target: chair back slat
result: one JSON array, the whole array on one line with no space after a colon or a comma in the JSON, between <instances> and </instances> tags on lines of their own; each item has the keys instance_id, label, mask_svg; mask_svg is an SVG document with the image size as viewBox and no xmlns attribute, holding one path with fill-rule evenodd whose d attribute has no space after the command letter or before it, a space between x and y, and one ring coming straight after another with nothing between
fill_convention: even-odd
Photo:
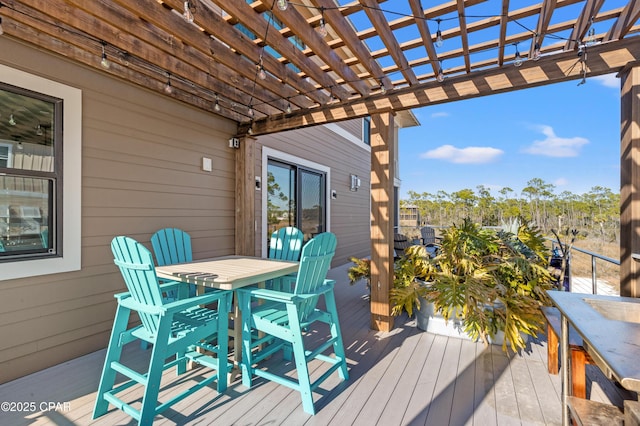
<instances>
[{"instance_id":1,"label":"chair back slat","mask_svg":"<svg viewBox=\"0 0 640 426\"><path fill-rule=\"evenodd\" d=\"M436 243L435 230L434 228L427 226L420 228L420 230L422 238L422 242L425 246L427 244L432 244Z\"/></svg>"},{"instance_id":2,"label":"chair back slat","mask_svg":"<svg viewBox=\"0 0 640 426\"><path fill-rule=\"evenodd\" d=\"M151 242L156 259L157 264L161 266L192 261L192 255L191 238L189 234L182 230L175 228L164 228L153 234L151 238Z\"/></svg>"},{"instance_id":3,"label":"chair back slat","mask_svg":"<svg viewBox=\"0 0 640 426\"><path fill-rule=\"evenodd\" d=\"M301 230L295 227L284 227L275 231L271 236L268 257L272 259L276 259L294 261L298 261L300 258L304 236Z\"/></svg>"},{"instance_id":4,"label":"chair back slat","mask_svg":"<svg viewBox=\"0 0 640 426\"><path fill-rule=\"evenodd\" d=\"M131 297L137 302L149 306L159 306L163 305L161 292L155 270L153 258L151 252L141 244L129 237L123 236L119 236L112 240L111 247L114 257L114 261L119 268ZM143 325L150 333L154 334L158 330L159 316L138 312Z\"/></svg>"},{"instance_id":5,"label":"chair back slat","mask_svg":"<svg viewBox=\"0 0 640 426\"><path fill-rule=\"evenodd\" d=\"M313 294L324 283L334 255L337 243L337 239L333 233L325 232L318 235L305 244L302 250L299 271L296 279L295 294ZM315 297L305 301L300 310L301 320L304 320L315 308L319 297Z\"/></svg>"}]
</instances>

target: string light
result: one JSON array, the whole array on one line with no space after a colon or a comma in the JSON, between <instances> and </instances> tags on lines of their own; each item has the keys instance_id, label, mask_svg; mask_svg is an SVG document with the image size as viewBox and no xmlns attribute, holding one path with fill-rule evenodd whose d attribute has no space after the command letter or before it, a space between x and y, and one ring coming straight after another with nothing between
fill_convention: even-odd
<instances>
[{"instance_id":1,"label":"string light","mask_svg":"<svg viewBox=\"0 0 640 426\"><path fill-rule=\"evenodd\" d=\"M219 103L219 98L217 94L215 96L214 111L219 112L220 112L221 108L220 104Z\"/></svg>"},{"instance_id":2,"label":"string light","mask_svg":"<svg viewBox=\"0 0 640 426\"><path fill-rule=\"evenodd\" d=\"M101 44L102 44L102 48L101 65L104 69L109 69L111 65L110 62L107 57L105 49L106 43L107 42L102 41Z\"/></svg>"},{"instance_id":3,"label":"string light","mask_svg":"<svg viewBox=\"0 0 640 426\"><path fill-rule=\"evenodd\" d=\"M444 42L440 28L440 24L442 20L443 19L436 19L438 27L437 26L436 37L435 46L439 48L443 46Z\"/></svg>"},{"instance_id":4,"label":"string light","mask_svg":"<svg viewBox=\"0 0 640 426\"><path fill-rule=\"evenodd\" d=\"M386 94L386 89L383 83L382 79L379 80L380 89L380 93L382 94Z\"/></svg>"},{"instance_id":5,"label":"string light","mask_svg":"<svg viewBox=\"0 0 640 426\"><path fill-rule=\"evenodd\" d=\"M287 9L288 5L288 0L277 0L277 6L279 10L284 11Z\"/></svg>"},{"instance_id":6,"label":"string light","mask_svg":"<svg viewBox=\"0 0 640 426\"><path fill-rule=\"evenodd\" d=\"M514 66L519 67L523 64L523 59L519 53L517 43L515 45L515 53Z\"/></svg>"},{"instance_id":7,"label":"string light","mask_svg":"<svg viewBox=\"0 0 640 426\"><path fill-rule=\"evenodd\" d=\"M287 104L286 111L287 113L291 113L292 112L292 108L290 103L289 100Z\"/></svg>"},{"instance_id":8,"label":"string light","mask_svg":"<svg viewBox=\"0 0 640 426\"><path fill-rule=\"evenodd\" d=\"M0 17L0 36L4 34L4 30L2 26L2 17Z\"/></svg>"},{"instance_id":9,"label":"string light","mask_svg":"<svg viewBox=\"0 0 640 426\"><path fill-rule=\"evenodd\" d=\"M249 116L253 118L255 115L255 114L252 104L250 103L248 107L248 112Z\"/></svg>"},{"instance_id":10,"label":"string light","mask_svg":"<svg viewBox=\"0 0 640 426\"><path fill-rule=\"evenodd\" d=\"M184 11L183 16L186 21L190 23L194 23L194 16L193 11L191 7L190 0L189 2L188 0L184 2Z\"/></svg>"},{"instance_id":11,"label":"string light","mask_svg":"<svg viewBox=\"0 0 640 426\"><path fill-rule=\"evenodd\" d=\"M11 113L8 122L8 124L12 126L14 126L18 123L16 121L13 113Z\"/></svg>"},{"instance_id":12,"label":"string light","mask_svg":"<svg viewBox=\"0 0 640 426\"><path fill-rule=\"evenodd\" d=\"M533 57L531 58L535 61L538 61L541 57L541 53L540 46L538 42L536 42L534 46Z\"/></svg>"},{"instance_id":13,"label":"string light","mask_svg":"<svg viewBox=\"0 0 640 426\"><path fill-rule=\"evenodd\" d=\"M173 90L171 82L171 73L167 72L167 82L164 88L165 93L170 94L174 91Z\"/></svg>"},{"instance_id":14,"label":"string light","mask_svg":"<svg viewBox=\"0 0 640 426\"><path fill-rule=\"evenodd\" d=\"M267 76L263 65L262 58L260 58L260 60L258 64L257 63L258 76L260 80L265 80Z\"/></svg>"},{"instance_id":15,"label":"string light","mask_svg":"<svg viewBox=\"0 0 640 426\"><path fill-rule=\"evenodd\" d=\"M320 8L321 13L321 17L319 26L317 27L317 31L320 36L322 37L326 37L328 33L325 23L324 16L324 6Z\"/></svg>"},{"instance_id":16,"label":"string light","mask_svg":"<svg viewBox=\"0 0 640 426\"><path fill-rule=\"evenodd\" d=\"M437 81L441 83L445 80L445 77L443 71L442 65L442 61L440 59L439 63L439 67L438 72L436 78Z\"/></svg>"}]
</instances>

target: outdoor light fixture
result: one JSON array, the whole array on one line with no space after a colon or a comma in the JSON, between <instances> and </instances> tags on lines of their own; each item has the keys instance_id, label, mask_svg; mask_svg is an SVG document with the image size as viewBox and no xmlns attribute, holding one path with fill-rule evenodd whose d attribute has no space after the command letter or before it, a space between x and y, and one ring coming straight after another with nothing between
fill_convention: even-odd
<instances>
[{"instance_id":1,"label":"outdoor light fixture","mask_svg":"<svg viewBox=\"0 0 640 426\"><path fill-rule=\"evenodd\" d=\"M520 54L518 50L517 43L515 46L516 51L515 52L514 66L519 67L522 65L523 61L523 59Z\"/></svg>"},{"instance_id":2,"label":"outdoor light fixture","mask_svg":"<svg viewBox=\"0 0 640 426\"><path fill-rule=\"evenodd\" d=\"M324 8L320 8L321 14L321 16L320 23L316 30L321 37L326 37L328 33L325 22L324 17Z\"/></svg>"},{"instance_id":3,"label":"outdoor light fixture","mask_svg":"<svg viewBox=\"0 0 640 426\"><path fill-rule=\"evenodd\" d=\"M164 88L165 93L170 94L174 91L173 90L171 82L171 74L169 73L167 73L167 82Z\"/></svg>"},{"instance_id":4,"label":"outdoor light fixture","mask_svg":"<svg viewBox=\"0 0 640 426\"><path fill-rule=\"evenodd\" d=\"M265 80L267 76L262 62L262 57L257 65L258 74L257 74L259 79L261 80Z\"/></svg>"},{"instance_id":5,"label":"outdoor light fixture","mask_svg":"<svg viewBox=\"0 0 640 426\"><path fill-rule=\"evenodd\" d=\"M105 49L106 43L104 42L102 42L102 47L101 66L105 69L109 69L111 64L110 63L107 57Z\"/></svg>"},{"instance_id":6,"label":"outdoor light fixture","mask_svg":"<svg viewBox=\"0 0 640 426\"><path fill-rule=\"evenodd\" d=\"M191 7L190 1L185 1L184 4L184 11L183 16L186 21L190 23L193 23L194 19L194 15L192 10Z\"/></svg>"},{"instance_id":7,"label":"outdoor light fixture","mask_svg":"<svg viewBox=\"0 0 640 426\"><path fill-rule=\"evenodd\" d=\"M288 0L277 0L277 6L279 10L284 11L287 9L288 5Z\"/></svg>"},{"instance_id":8,"label":"outdoor light fixture","mask_svg":"<svg viewBox=\"0 0 640 426\"><path fill-rule=\"evenodd\" d=\"M4 34L4 30L2 26L2 17L0 17L0 36Z\"/></svg>"},{"instance_id":9,"label":"outdoor light fixture","mask_svg":"<svg viewBox=\"0 0 640 426\"><path fill-rule=\"evenodd\" d=\"M350 191L355 192L359 189L361 185L361 181L359 177L356 175L351 174L350 177Z\"/></svg>"},{"instance_id":10,"label":"outdoor light fixture","mask_svg":"<svg viewBox=\"0 0 640 426\"><path fill-rule=\"evenodd\" d=\"M219 112L221 109L219 102L219 99L217 93L215 96L214 111Z\"/></svg>"},{"instance_id":11,"label":"outdoor light fixture","mask_svg":"<svg viewBox=\"0 0 640 426\"><path fill-rule=\"evenodd\" d=\"M439 61L439 67L438 72L436 78L437 81L441 83L442 82L444 81L445 77L443 71L442 65L442 61Z\"/></svg>"},{"instance_id":12,"label":"outdoor light fixture","mask_svg":"<svg viewBox=\"0 0 640 426\"><path fill-rule=\"evenodd\" d=\"M17 123L14 117L14 114L12 113L9 118L8 123L9 125L14 126L17 124Z\"/></svg>"},{"instance_id":13,"label":"outdoor light fixture","mask_svg":"<svg viewBox=\"0 0 640 426\"><path fill-rule=\"evenodd\" d=\"M444 42L440 28L440 25L441 19L437 19L438 29L437 27L435 46L438 47L442 47Z\"/></svg>"},{"instance_id":14,"label":"outdoor light fixture","mask_svg":"<svg viewBox=\"0 0 640 426\"><path fill-rule=\"evenodd\" d=\"M292 112L292 108L290 103L289 100L287 104L286 111L287 113L291 113Z\"/></svg>"}]
</instances>

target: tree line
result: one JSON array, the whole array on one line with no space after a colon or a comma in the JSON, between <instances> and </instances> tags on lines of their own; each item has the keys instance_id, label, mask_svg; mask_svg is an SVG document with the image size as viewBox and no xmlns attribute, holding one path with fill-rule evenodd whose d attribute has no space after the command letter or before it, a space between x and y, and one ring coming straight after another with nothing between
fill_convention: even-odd
<instances>
[{"instance_id":1,"label":"tree line","mask_svg":"<svg viewBox=\"0 0 640 426\"><path fill-rule=\"evenodd\" d=\"M495 197L489 188L480 184L475 189L464 189L449 193L441 190L435 193L408 191L408 199L400 200L400 207L417 206L421 219L421 225L448 226L454 223L461 223L464 218L469 218L483 226L500 226L516 218L522 218L539 227L543 233L548 234L554 229L560 231L567 229L578 229L583 236L597 237L605 241L618 241L620 221L620 193L613 193L611 189L598 186L592 187L590 191L581 195L566 191L556 194L556 186L537 177L528 181L526 186L519 194L509 187L503 187Z\"/></svg>"}]
</instances>

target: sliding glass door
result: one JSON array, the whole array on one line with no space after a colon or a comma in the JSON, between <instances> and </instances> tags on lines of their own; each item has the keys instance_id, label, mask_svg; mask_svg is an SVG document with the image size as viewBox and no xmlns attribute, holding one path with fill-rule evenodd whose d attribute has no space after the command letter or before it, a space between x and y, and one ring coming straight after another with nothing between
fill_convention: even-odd
<instances>
[{"instance_id":1,"label":"sliding glass door","mask_svg":"<svg viewBox=\"0 0 640 426\"><path fill-rule=\"evenodd\" d=\"M268 239L274 230L286 226L295 226L302 230L305 236L305 241L326 230L326 174L320 171L280 161L269 159L267 165L267 233L266 238Z\"/></svg>"}]
</instances>

